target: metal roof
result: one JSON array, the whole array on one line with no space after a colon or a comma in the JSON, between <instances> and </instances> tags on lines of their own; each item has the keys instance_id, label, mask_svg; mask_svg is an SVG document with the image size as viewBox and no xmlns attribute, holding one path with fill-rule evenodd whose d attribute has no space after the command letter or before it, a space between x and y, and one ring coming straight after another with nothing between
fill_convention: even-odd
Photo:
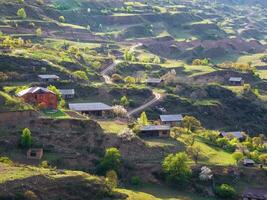
<instances>
[{"instance_id":1,"label":"metal roof","mask_svg":"<svg viewBox=\"0 0 267 200\"><path fill-rule=\"evenodd\" d=\"M144 131L157 131L166 130L170 130L170 126L166 125L149 125L141 127L141 129L139 130Z\"/></svg>"},{"instance_id":2,"label":"metal roof","mask_svg":"<svg viewBox=\"0 0 267 200\"><path fill-rule=\"evenodd\" d=\"M98 102L96 103L69 103L69 107L71 110L80 111L94 111L111 110L112 108L112 107L103 103Z\"/></svg>"},{"instance_id":3,"label":"metal roof","mask_svg":"<svg viewBox=\"0 0 267 200\"><path fill-rule=\"evenodd\" d=\"M231 135L232 135L236 138L239 139L244 137L245 136L244 132L236 131L234 132L221 132L220 134L224 137Z\"/></svg>"},{"instance_id":4,"label":"metal roof","mask_svg":"<svg viewBox=\"0 0 267 200\"><path fill-rule=\"evenodd\" d=\"M171 115L160 115L160 120L163 122L179 122L183 120L183 116L180 114L175 114Z\"/></svg>"},{"instance_id":5,"label":"metal roof","mask_svg":"<svg viewBox=\"0 0 267 200\"><path fill-rule=\"evenodd\" d=\"M23 90L17 93L17 97L18 96L20 97L25 95L27 94L42 93L50 93L55 94L54 92L46 88L42 87L30 87L30 88Z\"/></svg>"},{"instance_id":6,"label":"metal roof","mask_svg":"<svg viewBox=\"0 0 267 200\"><path fill-rule=\"evenodd\" d=\"M75 90L73 89L59 89L60 93L63 95L74 95L75 94Z\"/></svg>"},{"instance_id":7,"label":"metal roof","mask_svg":"<svg viewBox=\"0 0 267 200\"><path fill-rule=\"evenodd\" d=\"M229 81L237 82L241 82L242 81L242 77L230 77Z\"/></svg>"},{"instance_id":8,"label":"metal roof","mask_svg":"<svg viewBox=\"0 0 267 200\"><path fill-rule=\"evenodd\" d=\"M51 74L45 74L43 75L38 75L39 78L44 79L59 79L59 76L53 74L49 75Z\"/></svg>"},{"instance_id":9,"label":"metal roof","mask_svg":"<svg viewBox=\"0 0 267 200\"><path fill-rule=\"evenodd\" d=\"M255 164L255 163L252 159L244 158L243 163L246 164Z\"/></svg>"},{"instance_id":10,"label":"metal roof","mask_svg":"<svg viewBox=\"0 0 267 200\"><path fill-rule=\"evenodd\" d=\"M148 78L147 81L147 83L160 83L162 80L163 79L157 78Z\"/></svg>"}]
</instances>

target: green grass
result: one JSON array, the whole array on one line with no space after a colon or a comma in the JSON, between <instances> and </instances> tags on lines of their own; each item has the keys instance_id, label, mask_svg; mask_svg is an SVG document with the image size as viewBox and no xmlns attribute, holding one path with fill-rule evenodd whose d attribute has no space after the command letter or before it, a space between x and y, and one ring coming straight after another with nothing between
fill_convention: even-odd
<instances>
[{"instance_id":1,"label":"green grass","mask_svg":"<svg viewBox=\"0 0 267 200\"><path fill-rule=\"evenodd\" d=\"M215 71L215 69L209 66L205 65L206 66L202 65L201 66L195 65L186 65L184 66L185 68L185 72L187 72L191 74L190 76L202 75L205 74L210 73Z\"/></svg>"},{"instance_id":2,"label":"green grass","mask_svg":"<svg viewBox=\"0 0 267 200\"><path fill-rule=\"evenodd\" d=\"M45 117L56 119L61 119L70 118L70 116L66 114L63 110L51 111L53 110L45 110L41 112L43 113Z\"/></svg>"},{"instance_id":3,"label":"green grass","mask_svg":"<svg viewBox=\"0 0 267 200\"><path fill-rule=\"evenodd\" d=\"M174 140L175 139L169 138L146 138L148 139L144 139L144 140L148 145L153 147L154 146L164 147L169 146L182 145L179 142Z\"/></svg>"},{"instance_id":4,"label":"green grass","mask_svg":"<svg viewBox=\"0 0 267 200\"><path fill-rule=\"evenodd\" d=\"M106 134L107 133L112 133L117 134L121 132L125 129L127 128L127 123L119 121L107 120L99 120L98 122Z\"/></svg>"},{"instance_id":5,"label":"green grass","mask_svg":"<svg viewBox=\"0 0 267 200\"><path fill-rule=\"evenodd\" d=\"M215 198L202 197L198 195L191 192L180 191L176 188L171 188L165 185L164 185L144 184L144 185L134 188L129 188L132 190L121 190L130 196L129 200L160 200L208 200L215 200Z\"/></svg>"}]
</instances>

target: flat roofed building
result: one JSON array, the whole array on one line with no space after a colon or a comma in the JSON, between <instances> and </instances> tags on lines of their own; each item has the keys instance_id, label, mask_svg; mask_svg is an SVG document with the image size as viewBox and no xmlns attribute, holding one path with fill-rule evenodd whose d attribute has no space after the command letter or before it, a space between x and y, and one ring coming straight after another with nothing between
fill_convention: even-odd
<instances>
[{"instance_id":1,"label":"flat roofed building","mask_svg":"<svg viewBox=\"0 0 267 200\"><path fill-rule=\"evenodd\" d=\"M230 84L233 85L243 85L244 83L244 81L242 77L230 77L229 80Z\"/></svg>"},{"instance_id":2,"label":"flat roofed building","mask_svg":"<svg viewBox=\"0 0 267 200\"><path fill-rule=\"evenodd\" d=\"M183 119L183 116L180 114L173 114L169 115L160 115L160 119L162 124L167 124L172 126L179 125Z\"/></svg>"},{"instance_id":3,"label":"flat roofed building","mask_svg":"<svg viewBox=\"0 0 267 200\"><path fill-rule=\"evenodd\" d=\"M69 99L74 98L75 94L75 90L73 89L61 89L59 90L61 94L64 99Z\"/></svg>"},{"instance_id":4,"label":"flat roofed building","mask_svg":"<svg viewBox=\"0 0 267 200\"><path fill-rule=\"evenodd\" d=\"M43 82L51 82L59 80L59 76L52 74L45 74L41 75L38 75L39 80Z\"/></svg>"},{"instance_id":5,"label":"flat roofed building","mask_svg":"<svg viewBox=\"0 0 267 200\"><path fill-rule=\"evenodd\" d=\"M43 149L41 148L32 148L28 150L27 153L27 158L29 159L40 160L43 156Z\"/></svg>"},{"instance_id":6,"label":"flat roofed building","mask_svg":"<svg viewBox=\"0 0 267 200\"><path fill-rule=\"evenodd\" d=\"M168 125L149 125L141 127L139 135L141 137L169 137L170 135L170 126Z\"/></svg>"},{"instance_id":7,"label":"flat roofed building","mask_svg":"<svg viewBox=\"0 0 267 200\"><path fill-rule=\"evenodd\" d=\"M146 82L148 85L155 86L160 84L164 81L160 78L153 78L149 77Z\"/></svg>"},{"instance_id":8,"label":"flat roofed building","mask_svg":"<svg viewBox=\"0 0 267 200\"><path fill-rule=\"evenodd\" d=\"M102 115L107 114L112 111L112 107L103 103L99 102L95 102L97 103L70 103L69 106L70 109L85 114L100 116L104 116Z\"/></svg>"},{"instance_id":9,"label":"flat roofed building","mask_svg":"<svg viewBox=\"0 0 267 200\"><path fill-rule=\"evenodd\" d=\"M267 200L267 186L263 187L253 187L247 188L243 191L242 196L242 200Z\"/></svg>"},{"instance_id":10,"label":"flat roofed building","mask_svg":"<svg viewBox=\"0 0 267 200\"><path fill-rule=\"evenodd\" d=\"M249 166L247 167L251 166L254 166L255 164L255 163L252 159L244 158L243 161L243 165L245 166Z\"/></svg>"},{"instance_id":11,"label":"flat roofed building","mask_svg":"<svg viewBox=\"0 0 267 200\"><path fill-rule=\"evenodd\" d=\"M240 140L244 140L246 137L246 136L245 132L239 131L234 131L232 132L220 132L220 134L218 134L222 137L235 138L236 138Z\"/></svg>"}]
</instances>

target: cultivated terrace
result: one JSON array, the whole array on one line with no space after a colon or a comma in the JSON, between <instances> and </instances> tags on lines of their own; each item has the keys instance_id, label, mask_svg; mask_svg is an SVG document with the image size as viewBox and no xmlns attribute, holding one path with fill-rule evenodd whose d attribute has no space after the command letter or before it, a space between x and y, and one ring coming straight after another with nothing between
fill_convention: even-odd
<instances>
[{"instance_id":1,"label":"cultivated terrace","mask_svg":"<svg viewBox=\"0 0 267 200\"><path fill-rule=\"evenodd\" d=\"M220 200L267 200L267 17L267 1L260 0L68 0L0 0L0 200L161 200Z\"/></svg>"}]
</instances>

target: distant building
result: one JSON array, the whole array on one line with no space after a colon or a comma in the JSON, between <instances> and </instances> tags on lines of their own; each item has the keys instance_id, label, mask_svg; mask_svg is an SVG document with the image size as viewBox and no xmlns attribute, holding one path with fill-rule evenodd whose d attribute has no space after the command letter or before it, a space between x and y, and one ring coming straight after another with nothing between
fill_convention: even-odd
<instances>
[{"instance_id":1,"label":"distant building","mask_svg":"<svg viewBox=\"0 0 267 200\"><path fill-rule=\"evenodd\" d=\"M171 126L175 126L180 124L183 119L183 116L180 114L174 114L172 115L160 115L160 119L162 124L166 124Z\"/></svg>"},{"instance_id":2,"label":"distant building","mask_svg":"<svg viewBox=\"0 0 267 200\"><path fill-rule=\"evenodd\" d=\"M112 111L112 107L103 103L97 102L99 103L71 103L69 104L69 108L72 110L74 110L81 113L90 115L101 116L108 114Z\"/></svg>"},{"instance_id":3,"label":"distant building","mask_svg":"<svg viewBox=\"0 0 267 200\"><path fill-rule=\"evenodd\" d=\"M39 80L42 82L54 82L59 80L59 76L51 74L52 75L48 74L44 74L46 75L38 75Z\"/></svg>"},{"instance_id":4,"label":"distant building","mask_svg":"<svg viewBox=\"0 0 267 200\"><path fill-rule=\"evenodd\" d=\"M27 159L31 159L40 160L43 156L43 149L41 148L36 149L38 148L36 148L32 148L34 149L29 149L27 152Z\"/></svg>"},{"instance_id":5,"label":"distant building","mask_svg":"<svg viewBox=\"0 0 267 200\"><path fill-rule=\"evenodd\" d=\"M17 96L23 98L26 103L32 104L37 106L40 105L47 109L57 109L58 99L57 100L57 95L52 91L42 87L33 87L20 91L21 92L17 93Z\"/></svg>"},{"instance_id":6,"label":"distant building","mask_svg":"<svg viewBox=\"0 0 267 200\"><path fill-rule=\"evenodd\" d=\"M149 85L152 86L156 86L160 85L163 81L161 78L148 78L146 82L148 86Z\"/></svg>"},{"instance_id":7,"label":"distant building","mask_svg":"<svg viewBox=\"0 0 267 200\"><path fill-rule=\"evenodd\" d=\"M267 200L267 186L263 187L261 187L255 188L253 187L245 189L242 194L242 200Z\"/></svg>"},{"instance_id":8,"label":"distant building","mask_svg":"<svg viewBox=\"0 0 267 200\"><path fill-rule=\"evenodd\" d=\"M239 131L236 131L232 132L220 132L219 136L223 137L232 138L236 138L241 141L245 139L246 139L246 134L243 132Z\"/></svg>"},{"instance_id":9,"label":"distant building","mask_svg":"<svg viewBox=\"0 0 267 200\"><path fill-rule=\"evenodd\" d=\"M255 163L252 159L244 158L243 161L243 165L249 167L251 167L255 165Z\"/></svg>"},{"instance_id":10,"label":"distant building","mask_svg":"<svg viewBox=\"0 0 267 200\"><path fill-rule=\"evenodd\" d=\"M239 86L244 85L244 81L242 77L230 77L229 79L229 83L232 85L241 85Z\"/></svg>"},{"instance_id":11,"label":"distant building","mask_svg":"<svg viewBox=\"0 0 267 200\"><path fill-rule=\"evenodd\" d=\"M170 126L168 125L149 125L141 127L139 135L141 137L169 137L170 135Z\"/></svg>"},{"instance_id":12,"label":"distant building","mask_svg":"<svg viewBox=\"0 0 267 200\"><path fill-rule=\"evenodd\" d=\"M59 90L61 94L64 99L69 99L74 98L75 94L75 90L73 89L61 89Z\"/></svg>"}]
</instances>

